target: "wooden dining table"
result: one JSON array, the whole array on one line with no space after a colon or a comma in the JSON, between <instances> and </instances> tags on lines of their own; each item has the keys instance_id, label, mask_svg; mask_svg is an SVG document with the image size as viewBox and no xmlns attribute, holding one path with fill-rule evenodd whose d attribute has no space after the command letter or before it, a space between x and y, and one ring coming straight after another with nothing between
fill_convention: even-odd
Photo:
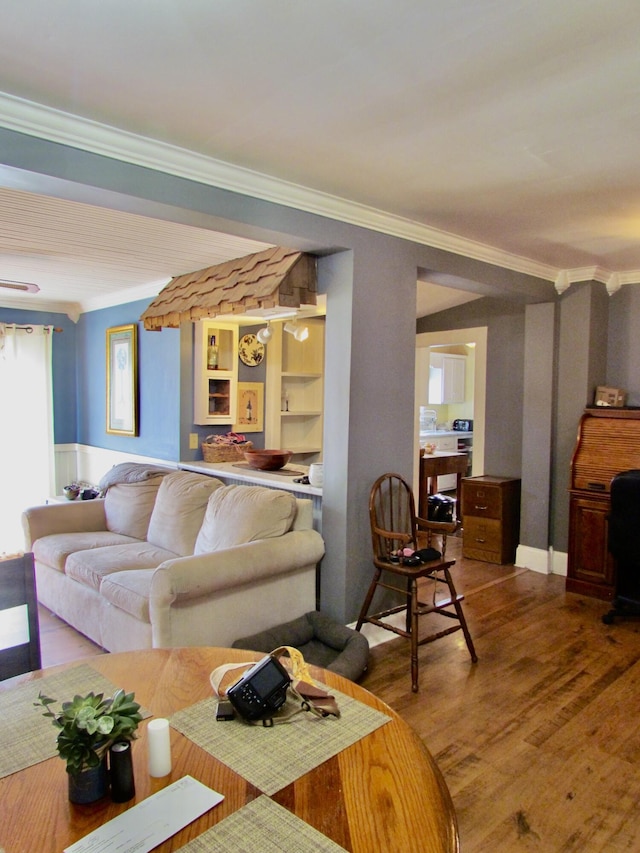
<instances>
[{"instance_id":1,"label":"wooden dining table","mask_svg":"<svg viewBox=\"0 0 640 853\"><path fill-rule=\"evenodd\" d=\"M388 715L389 721L273 794L270 798L348 851L374 853L381 851L428 853L452 853L459 850L456 818L450 795L438 767L417 734L390 707L362 687L328 671L311 667L312 676L330 687ZM136 795L129 803L113 803L108 796L94 804L79 806L68 802L65 765L57 755L0 779L0 848L9 853L57 853L112 818L187 774L225 796L224 800L156 848L160 851L175 851L261 795L261 791L180 732L171 727L172 772L162 780L148 776L145 720L132 747ZM96 656L82 661L115 684L135 693L135 699L156 717L170 717L174 713L212 695L209 673L221 664L261 659L262 655L231 649L197 647L145 650ZM73 663L20 676L0 684L0 691L72 667Z\"/></svg>"}]
</instances>

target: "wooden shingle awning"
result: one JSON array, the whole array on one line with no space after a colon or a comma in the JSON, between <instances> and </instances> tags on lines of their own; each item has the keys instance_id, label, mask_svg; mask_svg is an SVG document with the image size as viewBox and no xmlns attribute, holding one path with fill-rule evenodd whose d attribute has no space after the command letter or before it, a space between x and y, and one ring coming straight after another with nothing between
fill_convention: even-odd
<instances>
[{"instance_id":1,"label":"wooden shingle awning","mask_svg":"<svg viewBox=\"0 0 640 853\"><path fill-rule=\"evenodd\" d=\"M198 271L174 277L163 289L143 313L140 318L146 330L159 330L165 327L178 327L184 322L222 315L231 315L278 308L298 308L302 305L315 305L317 301L316 258L308 254L279 247L275 247L264 251L229 261Z\"/></svg>"}]
</instances>

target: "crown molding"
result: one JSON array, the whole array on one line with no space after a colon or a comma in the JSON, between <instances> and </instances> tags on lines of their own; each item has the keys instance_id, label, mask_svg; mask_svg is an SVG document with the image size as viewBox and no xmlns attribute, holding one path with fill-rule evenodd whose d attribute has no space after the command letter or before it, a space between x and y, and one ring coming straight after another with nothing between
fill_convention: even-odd
<instances>
[{"instance_id":1,"label":"crown molding","mask_svg":"<svg viewBox=\"0 0 640 853\"><path fill-rule=\"evenodd\" d=\"M623 285L640 283L640 270L620 272L610 271L597 266L563 270L393 214L343 198L318 191L194 152L0 92L0 125L8 129L118 160L321 216L442 250L555 283L559 294L573 283L590 280L604 283L612 295ZM117 300L97 299L82 304L82 310L92 310L117 304ZM157 295L152 286L146 286L134 295L135 300ZM78 311L78 304L69 303L70 317Z\"/></svg>"},{"instance_id":2,"label":"crown molding","mask_svg":"<svg viewBox=\"0 0 640 853\"><path fill-rule=\"evenodd\" d=\"M0 92L0 124L7 129L191 180L358 226L554 282L559 271L555 268L406 218L199 154L180 147L141 136Z\"/></svg>"},{"instance_id":3,"label":"crown molding","mask_svg":"<svg viewBox=\"0 0 640 853\"><path fill-rule=\"evenodd\" d=\"M77 323L81 314L85 309L80 303L74 302L67 302L38 299L37 303L27 297L18 297L5 296L1 293L0 298L0 308L10 308L31 311L48 312L62 314L66 314L72 322ZM118 302L122 302L121 298Z\"/></svg>"},{"instance_id":4,"label":"crown molding","mask_svg":"<svg viewBox=\"0 0 640 853\"><path fill-rule=\"evenodd\" d=\"M613 295L624 285L640 283L640 270L636 270L620 272L607 270L598 266L559 270L554 282L556 291L560 295L568 289L573 282L596 281L605 285L609 295Z\"/></svg>"}]
</instances>

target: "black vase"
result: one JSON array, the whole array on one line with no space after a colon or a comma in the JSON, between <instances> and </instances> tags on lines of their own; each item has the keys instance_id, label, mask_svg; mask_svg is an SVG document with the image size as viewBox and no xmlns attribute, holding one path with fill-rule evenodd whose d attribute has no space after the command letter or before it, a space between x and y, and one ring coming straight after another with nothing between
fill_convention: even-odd
<instances>
[{"instance_id":1,"label":"black vase","mask_svg":"<svg viewBox=\"0 0 640 853\"><path fill-rule=\"evenodd\" d=\"M68 774L68 797L71 802L77 804L87 804L99 800L107 794L109 784L106 754L98 766L84 770L77 774Z\"/></svg>"}]
</instances>

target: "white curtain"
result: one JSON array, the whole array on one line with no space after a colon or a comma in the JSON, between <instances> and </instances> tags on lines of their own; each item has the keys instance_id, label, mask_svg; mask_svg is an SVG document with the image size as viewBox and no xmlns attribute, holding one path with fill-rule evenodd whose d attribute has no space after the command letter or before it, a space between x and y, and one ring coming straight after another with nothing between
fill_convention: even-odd
<instances>
[{"instance_id":1,"label":"white curtain","mask_svg":"<svg viewBox=\"0 0 640 853\"><path fill-rule=\"evenodd\" d=\"M25 549L20 517L23 509L31 505L44 503L54 492L53 404L52 399L52 327L36 326L23 327L0 323L0 554L13 554Z\"/></svg>"}]
</instances>

